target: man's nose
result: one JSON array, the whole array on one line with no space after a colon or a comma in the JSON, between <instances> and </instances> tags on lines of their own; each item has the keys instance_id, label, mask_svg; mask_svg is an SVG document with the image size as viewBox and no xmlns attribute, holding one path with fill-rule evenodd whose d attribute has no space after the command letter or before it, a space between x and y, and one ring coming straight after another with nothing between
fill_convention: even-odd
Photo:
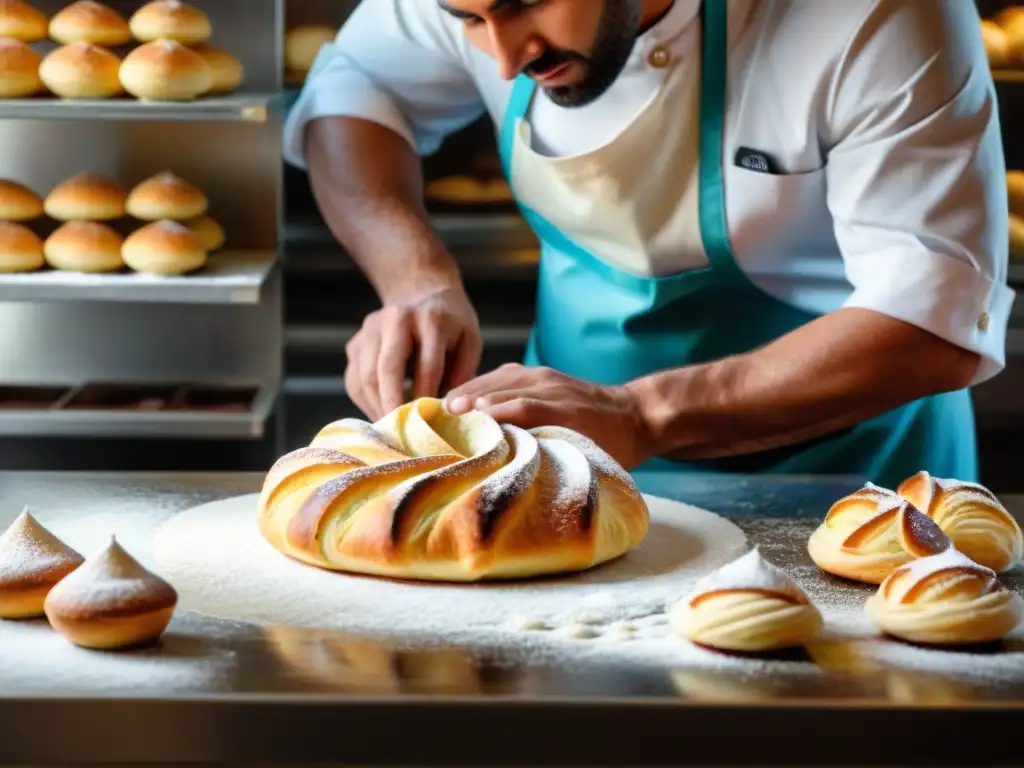
<instances>
[{"instance_id":1,"label":"man's nose","mask_svg":"<svg viewBox=\"0 0 1024 768\"><path fill-rule=\"evenodd\" d=\"M506 80L514 79L528 63L541 53L542 46L532 41L520 31L513 29L514 25L506 22L490 23L490 31L491 43L500 74Z\"/></svg>"}]
</instances>

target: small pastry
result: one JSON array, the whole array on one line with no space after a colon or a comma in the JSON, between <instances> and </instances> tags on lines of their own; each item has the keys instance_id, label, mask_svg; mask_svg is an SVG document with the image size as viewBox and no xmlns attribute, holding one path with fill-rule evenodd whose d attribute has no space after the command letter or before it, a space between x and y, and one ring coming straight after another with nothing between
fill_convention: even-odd
<instances>
[{"instance_id":1,"label":"small pastry","mask_svg":"<svg viewBox=\"0 0 1024 768\"><path fill-rule=\"evenodd\" d=\"M837 576L874 584L880 583L897 568L916 558L938 554L951 546L950 540L932 520L908 501L891 491L868 483L865 487L835 503L819 528L814 531L808 542L808 551L813 561L822 569Z\"/></svg>"},{"instance_id":2,"label":"small pastry","mask_svg":"<svg viewBox=\"0 0 1024 768\"><path fill-rule=\"evenodd\" d=\"M157 221L161 220L182 221L192 220L205 214L208 207L208 199L201 190L170 171L164 171L142 181L133 188L127 197L126 210L131 216L144 221Z\"/></svg>"},{"instance_id":3,"label":"small pastry","mask_svg":"<svg viewBox=\"0 0 1024 768\"><path fill-rule=\"evenodd\" d=\"M42 240L31 230L20 224L5 221L0 223L0 273L21 273L35 271L45 266Z\"/></svg>"},{"instance_id":4,"label":"small pastry","mask_svg":"<svg viewBox=\"0 0 1024 768\"><path fill-rule=\"evenodd\" d=\"M80 42L106 47L116 47L124 45L132 41L132 35L127 22L121 15L108 6L95 0L78 0L54 15L49 24L49 35L52 40L65 45Z\"/></svg>"},{"instance_id":5,"label":"small pastry","mask_svg":"<svg viewBox=\"0 0 1024 768\"><path fill-rule=\"evenodd\" d=\"M1006 174L1007 187L1010 213L1019 216L1024 215L1024 170L1008 170Z\"/></svg>"},{"instance_id":6,"label":"small pastry","mask_svg":"<svg viewBox=\"0 0 1024 768\"><path fill-rule=\"evenodd\" d=\"M48 23L46 14L23 0L0 0L0 37L13 39L28 43L40 41L47 37Z\"/></svg>"},{"instance_id":7,"label":"small pastry","mask_svg":"<svg viewBox=\"0 0 1024 768\"><path fill-rule=\"evenodd\" d=\"M206 262L206 254L195 235L183 224L171 221L159 221L147 225L134 232L125 239L122 253L124 261L129 267L137 272L168 276L187 274L204 266Z\"/></svg>"},{"instance_id":8,"label":"small pastry","mask_svg":"<svg viewBox=\"0 0 1024 768\"><path fill-rule=\"evenodd\" d=\"M11 38L1 38L0 43L0 98L23 98L40 93L44 88L39 72L43 57L24 42Z\"/></svg>"},{"instance_id":9,"label":"small pastry","mask_svg":"<svg viewBox=\"0 0 1024 768\"><path fill-rule=\"evenodd\" d=\"M1005 30L993 21L987 20L981 20L981 32L984 46L990 67L996 69L1008 66L1011 54L1010 42Z\"/></svg>"},{"instance_id":10,"label":"small pastry","mask_svg":"<svg viewBox=\"0 0 1024 768\"><path fill-rule=\"evenodd\" d=\"M142 7L132 16L129 23L132 33L139 42L149 42L160 39L174 40L185 45L195 45L206 41L212 36L212 26L207 16L203 11L179 0L153 0Z\"/></svg>"},{"instance_id":11,"label":"small pastry","mask_svg":"<svg viewBox=\"0 0 1024 768\"><path fill-rule=\"evenodd\" d=\"M1024 556L1024 535L1019 524L991 491L980 484L932 477L929 473L922 471L900 484L896 492L929 516L951 540L956 549L978 564L998 572L1009 570Z\"/></svg>"},{"instance_id":12,"label":"small pastry","mask_svg":"<svg viewBox=\"0 0 1024 768\"><path fill-rule=\"evenodd\" d=\"M46 87L54 94L62 98L73 99L90 99L109 98L122 94L122 89L118 79L121 60L112 52L91 43L79 42L60 47L48 54L40 65L39 75Z\"/></svg>"},{"instance_id":13,"label":"small pastry","mask_svg":"<svg viewBox=\"0 0 1024 768\"><path fill-rule=\"evenodd\" d=\"M120 82L126 91L139 99L154 101L188 101L209 92L213 85L213 71L203 57L180 43L171 40L161 39L141 45L126 56L120 70Z\"/></svg>"},{"instance_id":14,"label":"small pastry","mask_svg":"<svg viewBox=\"0 0 1024 768\"><path fill-rule=\"evenodd\" d=\"M323 45L333 42L339 32L337 28L325 25L302 25L289 30L285 37L285 56L287 68L295 73L304 74L308 72L312 66Z\"/></svg>"},{"instance_id":15,"label":"small pastry","mask_svg":"<svg viewBox=\"0 0 1024 768\"><path fill-rule=\"evenodd\" d=\"M42 217L44 213L43 199L32 190L23 184L12 180L0 180L0 221L18 222L34 220Z\"/></svg>"},{"instance_id":16,"label":"small pastry","mask_svg":"<svg viewBox=\"0 0 1024 768\"><path fill-rule=\"evenodd\" d=\"M0 538L0 618L36 618L44 615L43 607L46 596L54 586L84 562L82 556L41 525L26 508Z\"/></svg>"},{"instance_id":17,"label":"small pastry","mask_svg":"<svg viewBox=\"0 0 1024 768\"><path fill-rule=\"evenodd\" d=\"M899 568L883 581L878 591L865 604L866 613L879 629L888 634L913 643L942 645L975 644L1000 640L1020 623L1024 601L1001 584L993 571L977 564L955 549L951 548L941 554L913 561Z\"/></svg>"},{"instance_id":18,"label":"small pastry","mask_svg":"<svg viewBox=\"0 0 1024 768\"><path fill-rule=\"evenodd\" d=\"M102 273L120 270L125 265L121 255L122 237L109 226L99 223L82 221L65 223L50 235L44 242L44 253L46 261L53 269L85 273Z\"/></svg>"},{"instance_id":19,"label":"small pastry","mask_svg":"<svg viewBox=\"0 0 1024 768\"><path fill-rule=\"evenodd\" d=\"M109 221L123 217L126 212L127 193L122 185L98 174L90 172L82 172L71 177L53 188L44 202L45 213L52 218L62 222L75 221Z\"/></svg>"},{"instance_id":20,"label":"small pastry","mask_svg":"<svg viewBox=\"0 0 1024 768\"><path fill-rule=\"evenodd\" d=\"M1009 232L1010 258L1015 261L1019 261L1024 259L1024 217L1012 214L1009 217Z\"/></svg>"},{"instance_id":21,"label":"small pastry","mask_svg":"<svg viewBox=\"0 0 1024 768\"><path fill-rule=\"evenodd\" d=\"M242 63L233 55L227 51L207 44L201 44L192 49L204 58L211 69L213 74L213 84L209 92L213 94L223 94L232 92L240 86L244 79L244 69Z\"/></svg>"},{"instance_id":22,"label":"small pastry","mask_svg":"<svg viewBox=\"0 0 1024 768\"><path fill-rule=\"evenodd\" d=\"M210 216L202 216L185 223L197 238L204 251L211 253L222 248L226 240L225 232L220 224Z\"/></svg>"},{"instance_id":23,"label":"small pastry","mask_svg":"<svg viewBox=\"0 0 1024 768\"><path fill-rule=\"evenodd\" d=\"M152 643L160 637L172 618L178 599L177 593L170 584L146 569L113 539L103 553L91 558L51 590L45 601L45 613L51 625L74 644L87 648L111 650Z\"/></svg>"},{"instance_id":24,"label":"small pastry","mask_svg":"<svg viewBox=\"0 0 1024 768\"><path fill-rule=\"evenodd\" d=\"M821 614L795 582L781 570L762 558L759 550L755 549L700 580L689 597L676 605L669 616L674 630L692 642L720 650L743 652L763 652L804 645L817 637L823 625Z\"/></svg>"}]
</instances>

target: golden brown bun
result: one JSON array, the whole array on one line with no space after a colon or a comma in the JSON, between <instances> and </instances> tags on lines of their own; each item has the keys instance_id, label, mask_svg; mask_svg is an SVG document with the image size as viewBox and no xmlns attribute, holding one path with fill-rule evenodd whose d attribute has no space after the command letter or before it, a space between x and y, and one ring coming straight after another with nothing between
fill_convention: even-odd
<instances>
[{"instance_id":1,"label":"golden brown bun","mask_svg":"<svg viewBox=\"0 0 1024 768\"><path fill-rule=\"evenodd\" d=\"M55 187L49 194L44 203L45 211L48 216L59 221L106 221L118 219L125 215L127 194L124 188L118 183L96 173L84 172L75 175Z\"/></svg>"},{"instance_id":2,"label":"golden brown bun","mask_svg":"<svg viewBox=\"0 0 1024 768\"><path fill-rule=\"evenodd\" d=\"M1006 32L1002 27L990 20L981 20L981 33L989 64L993 68L1002 68L1008 66L1011 54L1010 42Z\"/></svg>"},{"instance_id":3,"label":"golden brown bun","mask_svg":"<svg viewBox=\"0 0 1024 768\"><path fill-rule=\"evenodd\" d=\"M144 180L134 187L128 196L126 210L131 216L144 221L157 221L161 220L186 221L204 215L208 207L207 196L198 188L168 170Z\"/></svg>"},{"instance_id":4,"label":"golden brown bun","mask_svg":"<svg viewBox=\"0 0 1024 768\"><path fill-rule=\"evenodd\" d=\"M221 249L225 243L226 237L222 226L210 216L202 216L185 223L197 238L204 251L211 253Z\"/></svg>"},{"instance_id":5,"label":"golden brown bun","mask_svg":"<svg viewBox=\"0 0 1024 768\"><path fill-rule=\"evenodd\" d=\"M0 538L0 619L42 617L45 598L54 586L84 562L82 556L59 539L37 521L26 508Z\"/></svg>"},{"instance_id":6,"label":"golden brown bun","mask_svg":"<svg viewBox=\"0 0 1024 768\"><path fill-rule=\"evenodd\" d=\"M33 231L20 224L9 222L0 222L0 273L15 273L35 271L45 266L42 241Z\"/></svg>"},{"instance_id":7,"label":"golden brown bun","mask_svg":"<svg viewBox=\"0 0 1024 768\"><path fill-rule=\"evenodd\" d=\"M205 13L199 9L178 0L154 0L139 9L130 19L130 27L135 38L141 42L150 42L159 39L174 40L186 45L193 45L207 41L212 36L212 28L209 20Z\"/></svg>"},{"instance_id":8,"label":"golden brown bun","mask_svg":"<svg viewBox=\"0 0 1024 768\"><path fill-rule=\"evenodd\" d=\"M1020 6L1009 6L999 11L992 19L996 24L1004 28L1020 21L1024 19L1024 7Z\"/></svg>"},{"instance_id":9,"label":"golden brown bun","mask_svg":"<svg viewBox=\"0 0 1024 768\"><path fill-rule=\"evenodd\" d=\"M64 224L51 234L44 243L44 252L47 262L52 268L65 271L96 273L116 271L124 266L121 254L122 238L116 231L106 225L94 222L69 222Z\"/></svg>"},{"instance_id":10,"label":"golden brown bun","mask_svg":"<svg viewBox=\"0 0 1024 768\"><path fill-rule=\"evenodd\" d=\"M11 180L0 180L0 221L26 221L38 219L44 215L43 199L32 190L19 182Z\"/></svg>"},{"instance_id":11,"label":"golden brown bun","mask_svg":"<svg viewBox=\"0 0 1024 768\"><path fill-rule=\"evenodd\" d=\"M49 22L49 37L64 45L79 42L84 42L106 47L118 47L131 42L132 36L127 21L118 13L108 6L95 0L78 0L57 13Z\"/></svg>"},{"instance_id":12,"label":"golden brown bun","mask_svg":"<svg viewBox=\"0 0 1024 768\"><path fill-rule=\"evenodd\" d=\"M879 629L893 636L913 643L945 645L982 643L1001 640L1019 624L1022 614L1022 599L1000 584L994 572L977 564L952 547L942 554L914 561L899 568L884 581L877 592L866 602L865 611Z\"/></svg>"},{"instance_id":13,"label":"golden brown bun","mask_svg":"<svg viewBox=\"0 0 1024 768\"><path fill-rule=\"evenodd\" d=\"M810 536L807 549L813 561L823 570L841 577L874 584L880 583L897 568L915 559L940 553L951 547L951 541L929 517L908 501L890 490L867 483L865 487L834 503L820 527Z\"/></svg>"},{"instance_id":14,"label":"golden brown bun","mask_svg":"<svg viewBox=\"0 0 1024 768\"><path fill-rule=\"evenodd\" d=\"M26 43L39 41L45 39L48 33L48 23L46 14L22 0L0 0L0 37L15 39Z\"/></svg>"},{"instance_id":15,"label":"golden brown bun","mask_svg":"<svg viewBox=\"0 0 1024 768\"><path fill-rule=\"evenodd\" d=\"M259 525L262 535L278 550L295 559L327 569L418 580L470 582L488 579L522 578L585 570L635 549L646 536L649 524L648 509L632 479L611 457L584 436L565 428L545 427L529 431L498 423L479 410L458 417L448 413L439 399L424 398L405 404L374 424L347 418L326 426L309 446L283 456L268 473L259 504Z\"/></svg>"},{"instance_id":16,"label":"golden brown bun","mask_svg":"<svg viewBox=\"0 0 1024 768\"><path fill-rule=\"evenodd\" d=\"M110 98L121 94L122 90L118 79L121 62L117 56L104 48L88 43L73 43L61 47L48 54L40 66L39 74L46 87L57 96L70 99Z\"/></svg>"},{"instance_id":17,"label":"golden brown bun","mask_svg":"<svg viewBox=\"0 0 1024 768\"><path fill-rule=\"evenodd\" d=\"M210 93L229 93L236 90L244 80L244 68L240 61L231 53L222 49L206 44L193 47L194 51L202 56L207 62L213 72L213 83Z\"/></svg>"},{"instance_id":18,"label":"golden brown bun","mask_svg":"<svg viewBox=\"0 0 1024 768\"><path fill-rule=\"evenodd\" d=\"M18 40L3 37L0 41L0 98L23 98L35 95L44 90L43 82L40 76L40 67L44 58L28 45Z\"/></svg>"},{"instance_id":19,"label":"golden brown bun","mask_svg":"<svg viewBox=\"0 0 1024 768\"><path fill-rule=\"evenodd\" d=\"M932 477L929 473L922 471L901 483L896 492L930 517L952 541L955 548L973 561L996 572L1003 572L1012 568L1024 555L1024 535L1019 524L989 489L977 483Z\"/></svg>"},{"instance_id":20,"label":"golden brown bun","mask_svg":"<svg viewBox=\"0 0 1024 768\"><path fill-rule=\"evenodd\" d=\"M1024 260L1024 219L1023 217L1012 214L1009 217L1009 234L1010 256L1011 260L1016 261Z\"/></svg>"},{"instance_id":21,"label":"golden brown bun","mask_svg":"<svg viewBox=\"0 0 1024 768\"><path fill-rule=\"evenodd\" d=\"M136 272L169 276L181 275L197 270L206 264L206 253L201 247L197 237L183 224L171 221L159 221L147 225L135 231L125 239L122 252L125 263Z\"/></svg>"},{"instance_id":22,"label":"golden brown bun","mask_svg":"<svg viewBox=\"0 0 1024 768\"><path fill-rule=\"evenodd\" d=\"M46 616L55 629L76 645L89 648L110 650L148 644L158 639L170 622L178 600L177 593L171 585L146 569L126 552L115 540L102 553L88 560L49 592L44 607Z\"/></svg>"},{"instance_id":23,"label":"golden brown bun","mask_svg":"<svg viewBox=\"0 0 1024 768\"><path fill-rule=\"evenodd\" d=\"M1024 171L1020 170L1008 170L1006 174L1007 188L1010 213L1020 216L1024 216Z\"/></svg>"},{"instance_id":24,"label":"golden brown bun","mask_svg":"<svg viewBox=\"0 0 1024 768\"><path fill-rule=\"evenodd\" d=\"M285 38L285 50L286 68L298 74L304 74L308 72L312 65L322 46L327 43L333 42L338 32L337 28L325 25L302 25L288 31Z\"/></svg>"},{"instance_id":25,"label":"golden brown bun","mask_svg":"<svg viewBox=\"0 0 1024 768\"><path fill-rule=\"evenodd\" d=\"M514 200L511 190L503 177L485 180L467 176L450 176L435 180L428 184L426 190L427 198L441 202L461 204L485 204L508 203Z\"/></svg>"},{"instance_id":26,"label":"golden brown bun","mask_svg":"<svg viewBox=\"0 0 1024 768\"><path fill-rule=\"evenodd\" d=\"M201 55L175 41L161 39L141 45L126 56L120 70L120 81L126 91L140 99L159 101L188 101L209 92L213 84L213 70Z\"/></svg>"}]
</instances>

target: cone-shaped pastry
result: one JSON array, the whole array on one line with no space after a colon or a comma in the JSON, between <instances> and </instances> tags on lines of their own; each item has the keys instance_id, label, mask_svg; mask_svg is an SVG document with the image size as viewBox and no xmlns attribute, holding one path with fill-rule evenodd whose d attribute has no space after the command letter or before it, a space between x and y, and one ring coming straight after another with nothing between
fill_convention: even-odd
<instances>
[{"instance_id":1,"label":"cone-shaped pastry","mask_svg":"<svg viewBox=\"0 0 1024 768\"><path fill-rule=\"evenodd\" d=\"M178 600L177 593L171 585L146 569L113 540L104 551L92 558L57 585L45 599L45 613L52 626L77 646L99 649L114 649L140 645L155 641L165 630L172 616Z\"/></svg>"},{"instance_id":2,"label":"cone-shaped pastry","mask_svg":"<svg viewBox=\"0 0 1024 768\"><path fill-rule=\"evenodd\" d=\"M44 599L54 586L83 563L83 557L55 536L37 521L26 508L0 538L0 618L31 618L43 616Z\"/></svg>"},{"instance_id":3,"label":"cone-shaped pastry","mask_svg":"<svg viewBox=\"0 0 1024 768\"><path fill-rule=\"evenodd\" d=\"M1000 640L1021 622L1023 600L1000 584L993 571L977 564L951 547L942 554L913 561L899 568L888 577L866 604L867 615L885 633L915 643L945 645L981 643Z\"/></svg>"},{"instance_id":4,"label":"cone-shaped pastry","mask_svg":"<svg viewBox=\"0 0 1024 768\"><path fill-rule=\"evenodd\" d=\"M804 645L817 637L822 627L822 615L795 582L784 572L762 558L759 550L755 549L700 580L689 597L673 607L670 618L674 630L694 643L722 650L744 652L762 652Z\"/></svg>"},{"instance_id":5,"label":"cone-shaped pastry","mask_svg":"<svg viewBox=\"0 0 1024 768\"><path fill-rule=\"evenodd\" d=\"M838 576L878 585L897 568L913 559L938 554L951 546L950 540L930 518L905 499L891 491L868 483L865 487L835 503L829 511L823 523L811 536L808 542L808 551L813 561L822 569Z\"/></svg>"},{"instance_id":6,"label":"cone-shaped pastry","mask_svg":"<svg viewBox=\"0 0 1024 768\"><path fill-rule=\"evenodd\" d=\"M978 564L1000 573L1012 568L1024 555L1024 536L1020 526L991 491L979 484L949 479L936 478L924 471L906 480L898 487L897 492L934 520L959 551Z\"/></svg>"}]
</instances>

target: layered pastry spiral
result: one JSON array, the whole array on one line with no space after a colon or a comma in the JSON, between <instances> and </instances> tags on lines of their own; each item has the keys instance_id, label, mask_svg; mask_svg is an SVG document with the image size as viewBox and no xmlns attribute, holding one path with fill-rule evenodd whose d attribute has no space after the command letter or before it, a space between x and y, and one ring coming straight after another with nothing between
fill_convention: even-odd
<instances>
[{"instance_id":1,"label":"layered pastry spiral","mask_svg":"<svg viewBox=\"0 0 1024 768\"><path fill-rule=\"evenodd\" d=\"M1001 584L992 570L979 565L953 547L940 554L914 561L899 568L890 575L866 604L865 611L879 629L893 636L915 643L945 645L983 643L1001 639L1019 624L1022 614L1022 599Z\"/></svg>"},{"instance_id":2,"label":"layered pastry spiral","mask_svg":"<svg viewBox=\"0 0 1024 768\"><path fill-rule=\"evenodd\" d=\"M1003 572L1013 567L1024 554L1024 535L1019 524L992 492L980 484L950 479L935 478L926 472L920 472L899 485L896 492L930 517L952 541L955 548L975 562L997 572Z\"/></svg>"},{"instance_id":3,"label":"layered pastry spiral","mask_svg":"<svg viewBox=\"0 0 1024 768\"><path fill-rule=\"evenodd\" d=\"M828 512L824 521L808 540L808 551L813 561L823 570L842 577L878 585L897 568L914 559L938 554L951 546L950 538L931 519L908 500L889 490L868 483L864 487L836 502Z\"/></svg>"},{"instance_id":4,"label":"layered pastry spiral","mask_svg":"<svg viewBox=\"0 0 1024 768\"><path fill-rule=\"evenodd\" d=\"M672 609L670 619L674 630L694 643L722 650L745 652L762 652L804 645L817 637L823 625L822 616L803 591L785 572L763 559L758 550L753 550L700 580L690 596Z\"/></svg>"},{"instance_id":5,"label":"layered pastry spiral","mask_svg":"<svg viewBox=\"0 0 1024 768\"><path fill-rule=\"evenodd\" d=\"M325 426L309 446L285 455L268 472L259 503L259 529L268 542L289 557L327 569L418 580L469 582L487 579L525 578L587 569L631 551L647 536L649 516L646 504L631 478L610 456L584 436L565 428L541 427L529 431L499 423L480 411L453 417L438 399L422 398L402 406L374 424L347 418Z\"/></svg>"}]
</instances>

